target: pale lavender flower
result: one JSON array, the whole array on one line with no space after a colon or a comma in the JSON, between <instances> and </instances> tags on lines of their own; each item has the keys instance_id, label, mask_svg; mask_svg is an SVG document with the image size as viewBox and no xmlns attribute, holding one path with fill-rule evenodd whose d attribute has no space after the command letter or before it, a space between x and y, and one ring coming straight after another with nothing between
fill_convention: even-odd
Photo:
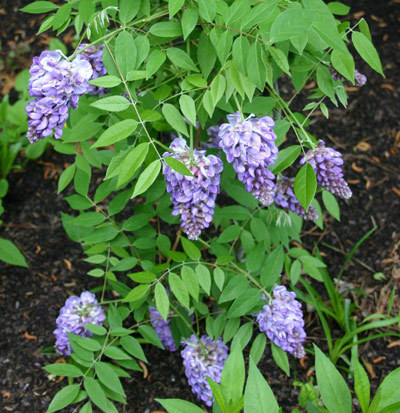
<instances>
[{"instance_id":1,"label":"pale lavender flower","mask_svg":"<svg viewBox=\"0 0 400 413\"><path fill-rule=\"evenodd\" d=\"M240 181L243 182L247 191L252 193L254 197L260 201L263 205L267 206L273 203L275 182L274 184L275 175L268 168L277 158L278 149L275 144L276 136L273 130L274 126L274 122L272 118L266 116L260 119L252 118L246 120L242 120L239 112L227 116L229 123L221 124L218 135L220 148L225 152L228 162L232 163Z\"/></svg>"},{"instance_id":2,"label":"pale lavender flower","mask_svg":"<svg viewBox=\"0 0 400 413\"><path fill-rule=\"evenodd\" d=\"M269 300L263 297L267 303L260 312L255 315L261 332L265 332L268 338L279 347L298 358L302 358L306 355L302 344L305 340L306 336L304 329L304 324L303 315L300 302L296 300L296 293L287 291L284 286L276 286L273 291L273 297Z\"/></svg>"},{"instance_id":3,"label":"pale lavender flower","mask_svg":"<svg viewBox=\"0 0 400 413\"><path fill-rule=\"evenodd\" d=\"M150 317L150 321L153 327L155 332L159 338L162 343L164 347L170 351L176 351L177 349L172 333L169 320L164 320L159 312L155 307L149 306ZM169 315L173 314L172 310Z\"/></svg>"},{"instance_id":4,"label":"pale lavender flower","mask_svg":"<svg viewBox=\"0 0 400 413\"><path fill-rule=\"evenodd\" d=\"M90 63L93 71L93 73L90 80L107 75L107 71L104 65L102 56L103 54L103 45L92 45L87 48L79 55L83 56L81 57ZM105 93L106 89L93 85L89 84L87 89L87 93L94 95L100 95ZM78 47L78 51L86 47L87 43L83 43Z\"/></svg>"},{"instance_id":5,"label":"pale lavender flower","mask_svg":"<svg viewBox=\"0 0 400 413\"><path fill-rule=\"evenodd\" d=\"M295 180L294 178L280 177L276 181L274 200L277 206L282 208L286 208L300 216L302 218L306 220L316 221L319 218L318 213L314 207L311 204L306 212L297 199L294 193L294 189L293 189Z\"/></svg>"},{"instance_id":6,"label":"pale lavender flower","mask_svg":"<svg viewBox=\"0 0 400 413\"><path fill-rule=\"evenodd\" d=\"M210 127L206 131L209 137L209 141L205 142L202 146L208 149L219 149L219 139L218 135L219 131L219 126L215 125L214 125Z\"/></svg>"},{"instance_id":7,"label":"pale lavender flower","mask_svg":"<svg viewBox=\"0 0 400 413\"><path fill-rule=\"evenodd\" d=\"M203 345L200 344L196 336L193 335L189 338L181 343L185 347L181 352L183 359L183 364L185 368L185 373L189 384L192 388L192 392L209 407L213 406L214 399L209 385L207 381L207 377L220 384L222 371L228 356L228 348L219 337L217 341L212 340L209 336L203 335L200 339Z\"/></svg>"},{"instance_id":8,"label":"pale lavender flower","mask_svg":"<svg viewBox=\"0 0 400 413\"><path fill-rule=\"evenodd\" d=\"M331 148L326 147L324 141L320 141L315 149L308 151L305 156L301 159L300 164L309 163L313 168L316 175L318 185L326 189L336 195L345 199L352 197L352 192L344 178L341 166L343 165L343 161L341 153Z\"/></svg>"},{"instance_id":9,"label":"pale lavender flower","mask_svg":"<svg viewBox=\"0 0 400 413\"><path fill-rule=\"evenodd\" d=\"M355 70L355 82L357 86L361 87L365 85L367 81L367 77L363 74L361 73L357 70Z\"/></svg>"},{"instance_id":10,"label":"pale lavender flower","mask_svg":"<svg viewBox=\"0 0 400 413\"><path fill-rule=\"evenodd\" d=\"M55 130L55 138L58 139L62 136L62 128L68 117L68 111L69 107L76 108L78 104L79 96L87 91L88 85L88 81L92 75L93 70L89 62L78 56L71 62L67 61L58 51L43 51L39 57L34 57L32 65L30 69L29 92L34 99L27 105L26 109L28 116L28 131L27 136L30 142L35 142L46 137L51 135Z\"/></svg>"},{"instance_id":11,"label":"pale lavender flower","mask_svg":"<svg viewBox=\"0 0 400 413\"><path fill-rule=\"evenodd\" d=\"M205 151L199 150L193 150L193 160L190 159L190 151L186 144L185 140L181 138L175 138L170 146L172 153L167 152L163 154L164 157L169 156L175 158L181 162L192 172L193 176L188 176L180 174L165 164L163 171L167 190L170 193L173 204L173 215L181 215L181 225L189 239L197 239L200 235L202 229L207 228L211 223L214 212L216 197L220 189L220 175L223 168L222 161L217 157L213 155L206 156Z\"/></svg>"},{"instance_id":12,"label":"pale lavender flower","mask_svg":"<svg viewBox=\"0 0 400 413\"><path fill-rule=\"evenodd\" d=\"M54 331L56 338L56 343L55 347L57 352L64 355L69 355L73 352L71 348L67 334L68 333L79 335L83 337L91 337L92 333L84 327L84 324L94 324L101 325L105 319L105 315L102 308L95 297L95 295L87 291L81 293L80 297L72 296L67 299L64 306L61 308L59 316L56 321L57 327Z\"/></svg>"}]
</instances>

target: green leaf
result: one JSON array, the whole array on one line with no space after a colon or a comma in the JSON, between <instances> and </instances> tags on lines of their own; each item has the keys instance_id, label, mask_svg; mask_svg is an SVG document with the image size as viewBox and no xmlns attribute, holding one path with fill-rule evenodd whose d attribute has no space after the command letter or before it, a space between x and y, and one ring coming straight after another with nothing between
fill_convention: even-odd
<instances>
[{"instance_id":1,"label":"green leaf","mask_svg":"<svg viewBox=\"0 0 400 413\"><path fill-rule=\"evenodd\" d=\"M120 2L119 11L119 15L121 22L121 23L126 24L133 20L133 19L137 14L139 10L140 6L140 1L136 0L121 0Z\"/></svg>"},{"instance_id":2,"label":"green leaf","mask_svg":"<svg viewBox=\"0 0 400 413\"><path fill-rule=\"evenodd\" d=\"M337 71L339 73L353 83L354 83L354 76L355 66L354 59L350 53L344 53L340 50L334 49L331 55L331 61L333 66Z\"/></svg>"},{"instance_id":3,"label":"green leaf","mask_svg":"<svg viewBox=\"0 0 400 413\"><path fill-rule=\"evenodd\" d=\"M45 13L52 11L58 8L59 7L55 4L49 1L35 1L20 9L22 11L26 13L36 14Z\"/></svg>"},{"instance_id":4,"label":"green leaf","mask_svg":"<svg viewBox=\"0 0 400 413\"><path fill-rule=\"evenodd\" d=\"M316 192L317 184L315 173L311 165L309 164L304 164L297 174L295 179L294 190L296 197L305 210L307 211Z\"/></svg>"},{"instance_id":5,"label":"green leaf","mask_svg":"<svg viewBox=\"0 0 400 413\"><path fill-rule=\"evenodd\" d=\"M102 347L99 342L93 339L86 337L74 336L72 340L84 349L92 352L101 350Z\"/></svg>"},{"instance_id":6,"label":"green leaf","mask_svg":"<svg viewBox=\"0 0 400 413\"><path fill-rule=\"evenodd\" d=\"M3 261L9 264L19 266L28 267L25 258L15 244L8 240L0 238L0 261Z\"/></svg>"},{"instance_id":7,"label":"green leaf","mask_svg":"<svg viewBox=\"0 0 400 413\"><path fill-rule=\"evenodd\" d=\"M167 165L174 170L179 173L186 176L193 176L193 175L189 169L180 161L170 156L167 156L163 158Z\"/></svg>"},{"instance_id":8,"label":"green leaf","mask_svg":"<svg viewBox=\"0 0 400 413\"><path fill-rule=\"evenodd\" d=\"M250 357L249 366L249 372L244 395L244 408L245 412L270 413L278 413L279 407L272 391L270 387L258 369L254 362Z\"/></svg>"},{"instance_id":9,"label":"green leaf","mask_svg":"<svg viewBox=\"0 0 400 413\"><path fill-rule=\"evenodd\" d=\"M200 251L193 242L189 240L182 236L181 237L181 243L184 250L187 255L193 260L199 260L201 257L201 253Z\"/></svg>"},{"instance_id":10,"label":"green leaf","mask_svg":"<svg viewBox=\"0 0 400 413\"><path fill-rule=\"evenodd\" d=\"M127 73L131 70L136 68L136 60L137 54L136 45L134 40L132 34L127 31L122 31L117 37L115 43L115 58L119 69L123 77L126 78Z\"/></svg>"},{"instance_id":11,"label":"green leaf","mask_svg":"<svg viewBox=\"0 0 400 413\"><path fill-rule=\"evenodd\" d=\"M262 268L261 277L261 284L266 288L271 287L278 281L281 274L284 262L284 253L282 247L276 247L268 256L266 261Z\"/></svg>"},{"instance_id":12,"label":"green leaf","mask_svg":"<svg viewBox=\"0 0 400 413\"><path fill-rule=\"evenodd\" d=\"M315 365L317 381L322 400L330 413L348 413L352 411L352 397L344 379L332 363L322 352L316 345L314 345L316 360Z\"/></svg>"},{"instance_id":13,"label":"green leaf","mask_svg":"<svg viewBox=\"0 0 400 413\"><path fill-rule=\"evenodd\" d=\"M228 312L227 316L230 318L240 317L249 313L254 307L260 297L260 291L254 288L248 288L244 293L240 295L240 297L235 299Z\"/></svg>"},{"instance_id":14,"label":"green leaf","mask_svg":"<svg viewBox=\"0 0 400 413\"><path fill-rule=\"evenodd\" d=\"M209 38L205 33L201 33L197 50L197 56L201 71L205 79L207 79L211 71L214 67L217 57L216 52Z\"/></svg>"},{"instance_id":15,"label":"green leaf","mask_svg":"<svg viewBox=\"0 0 400 413\"><path fill-rule=\"evenodd\" d=\"M244 36L240 36L234 41L232 49L232 56L235 63L237 67L241 72L244 75L248 74L247 73L246 69L247 61L247 57L249 49L249 45L248 41Z\"/></svg>"},{"instance_id":16,"label":"green leaf","mask_svg":"<svg viewBox=\"0 0 400 413\"><path fill-rule=\"evenodd\" d=\"M100 77L90 80L89 83L99 87L110 88L115 87L121 84L121 79L115 76L109 75L104 76Z\"/></svg>"},{"instance_id":17,"label":"green leaf","mask_svg":"<svg viewBox=\"0 0 400 413\"><path fill-rule=\"evenodd\" d=\"M239 225L232 225L223 230L223 231L219 236L217 240L220 243L227 243L232 241L236 239L239 235L242 229Z\"/></svg>"},{"instance_id":18,"label":"green leaf","mask_svg":"<svg viewBox=\"0 0 400 413\"><path fill-rule=\"evenodd\" d=\"M137 358L147 363L147 359L140 344L136 338L127 335L127 336L122 337L120 341L123 348L130 354L136 358Z\"/></svg>"},{"instance_id":19,"label":"green leaf","mask_svg":"<svg viewBox=\"0 0 400 413\"><path fill-rule=\"evenodd\" d=\"M342 15L344 16L348 14L350 10L350 7L340 2L339 2L334 1L327 4L328 8L332 14L338 15Z\"/></svg>"},{"instance_id":20,"label":"green leaf","mask_svg":"<svg viewBox=\"0 0 400 413\"><path fill-rule=\"evenodd\" d=\"M398 385L400 378L400 368L397 368L388 374L380 385L371 405L375 403L375 399L377 406L375 411L380 412L384 409L396 403L400 403L400 388Z\"/></svg>"},{"instance_id":21,"label":"green leaf","mask_svg":"<svg viewBox=\"0 0 400 413\"><path fill-rule=\"evenodd\" d=\"M83 372L77 367L73 365L64 363L54 363L56 364L51 364L44 367L43 368L43 369L52 374L59 376L74 377L78 377L83 376Z\"/></svg>"},{"instance_id":22,"label":"green leaf","mask_svg":"<svg viewBox=\"0 0 400 413\"><path fill-rule=\"evenodd\" d=\"M100 335L101 336L106 335L107 331L104 327L99 325L93 324L84 324L85 328L90 331L96 335Z\"/></svg>"},{"instance_id":23,"label":"green leaf","mask_svg":"<svg viewBox=\"0 0 400 413\"><path fill-rule=\"evenodd\" d=\"M48 408L47 413L51 413L62 409L73 403L79 392L80 388L80 384L75 384L73 385L69 385L63 388L57 392L50 404Z\"/></svg>"},{"instance_id":24,"label":"green leaf","mask_svg":"<svg viewBox=\"0 0 400 413\"><path fill-rule=\"evenodd\" d=\"M185 2L185 0L168 0L169 19L170 19L181 9Z\"/></svg>"},{"instance_id":25,"label":"green leaf","mask_svg":"<svg viewBox=\"0 0 400 413\"><path fill-rule=\"evenodd\" d=\"M289 63L287 57L284 52L280 49L276 47L272 46L271 45L268 49L273 59L280 69L284 72L290 76Z\"/></svg>"},{"instance_id":26,"label":"green leaf","mask_svg":"<svg viewBox=\"0 0 400 413\"><path fill-rule=\"evenodd\" d=\"M196 267L196 273L198 277L200 286L202 287L205 292L209 295L210 294L211 282L211 278L210 273L207 267L199 263Z\"/></svg>"},{"instance_id":27,"label":"green leaf","mask_svg":"<svg viewBox=\"0 0 400 413\"><path fill-rule=\"evenodd\" d=\"M354 374L354 390L356 394L361 408L363 413L367 413L370 402L370 384L368 376L361 364L356 357L352 357L353 368Z\"/></svg>"},{"instance_id":28,"label":"green leaf","mask_svg":"<svg viewBox=\"0 0 400 413\"><path fill-rule=\"evenodd\" d=\"M103 390L98 382L94 379L90 377L85 377L84 382L84 387L91 401L97 406L101 409L106 412L108 411L107 408L108 406L106 397Z\"/></svg>"},{"instance_id":29,"label":"green leaf","mask_svg":"<svg viewBox=\"0 0 400 413\"><path fill-rule=\"evenodd\" d=\"M110 347L106 347L104 351L104 354L111 359L116 360L131 360L132 358L121 349L119 347L113 346L108 346ZM130 336L125 336L128 337Z\"/></svg>"},{"instance_id":30,"label":"green leaf","mask_svg":"<svg viewBox=\"0 0 400 413\"><path fill-rule=\"evenodd\" d=\"M286 374L286 375L290 377L290 371L289 362L288 358L287 353L273 343L271 341L271 345L272 355L274 360L280 369L281 368Z\"/></svg>"},{"instance_id":31,"label":"green leaf","mask_svg":"<svg viewBox=\"0 0 400 413\"><path fill-rule=\"evenodd\" d=\"M133 288L123 300L125 302L133 302L138 300L142 298L146 293L149 289L149 285L147 284L142 284Z\"/></svg>"},{"instance_id":32,"label":"green leaf","mask_svg":"<svg viewBox=\"0 0 400 413\"><path fill-rule=\"evenodd\" d=\"M122 140L126 138L132 134L136 128L138 124L138 122L132 119L127 119L119 122L111 126L101 134L99 138L92 146L92 148L102 147L111 145Z\"/></svg>"},{"instance_id":33,"label":"green leaf","mask_svg":"<svg viewBox=\"0 0 400 413\"><path fill-rule=\"evenodd\" d=\"M154 329L147 325L140 325L138 328L139 333L147 340L152 344L156 345L162 349L164 349L164 347L157 335L154 331Z\"/></svg>"},{"instance_id":34,"label":"green leaf","mask_svg":"<svg viewBox=\"0 0 400 413\"><path fill-rule=\"evenodd\" d=\"M214 0L197 0L198 3L200 16L206 21L209 22L213 22L214 19L216 14L216 6Z\"/></svg>"},{"instance_id":35,"label":"green leaf","mask_svg":"<svg viewBox=\"0 0 400 413\"><path fill-rule=\"evenodd\" d=\"M327 68L320 65L317 68L316 78L319 89L325 94L332 99L334 98L334 93L335 95L333 84L333 80L332 76Z\"/></svg>"},{"instance_id":36,"label":"green leaf","mask_svg":"<svg viewBox=\"0 0 400 413\"><path fill-rule=\"evenodd\" d=\"M143 163L147 155L149 147L149 143L145 142L147 143L142 143L135 147L131 149L120 164L117 185L117 187L120 187L130 180L138 169Z\"/></svg>"},{"instance_id":37,"label":"green leaf","mask_svg":"<svg viewBox=\"0 0 400 413\"><path fill-rule=\"evenodd\" d=\"M203 409L187 401L180 399L154 399L159 403L166 409L168 413L204 413Z\"/></svg>"},{"instance_id":38,"label":"green leaf","mask_svg":"<svg viewBox=\"0 0 400 413\"><path fill-rule=\"evenodd\" d=\"M193 269L187 266L183 266L181 272L181 276L184 283L188 290L189 294L193 297L195 301L198 301L200 291L198 278L197 278L196 274Z\"/></svg>"},{"instance_id":39,"label":"green leaf","mask_svg":"<svg viewBox=\"0 0 400 413\"><path fill-rule=\"evenodd\" d=\"M65 199L71 207L72 208L78 210L84 210L90 208L93 204L87 199L82 196L77 194L73 194L73 195L66 197Z\"/></svg>"},{"instance_id":40,"label":"green leaf","mask_svg":"<svg viewBox=\"0 0 400 413\"><path fill-rule=\"evenodd\" d=\"M180 108L183 114L192 125L196 127L196 108L194 100L189 96L187 95L182 95L179 100Z\"/></svg>"},{"instance_id":41,"label":"green leaf","mask_svg":"<svg viewBox=\"0 0 400 413\"><path fill-rule=\"evenodd\" d=\"M95 5L92 0L80 0L79 7L79 15L85 23L89 23L90 20L95 11Z\"/></svg>"},{"instance_id":42,"label":"green leaf","mask_svg":"<svg viewBox=\"0 0 400 413\"><path fill-rule=\"evenodd\" d=\"M169 22L163 22L157 23L151 26L150 31L150 33L156 36L161 37L175 38L176 37L182 36L182 31L181 24L177 22L171 21Z\"/></svg>"},{"instance_id":43,"label":"green leaf","mask_svg":"<svg viewBox=\"0 0 400 413\"><path fill-rule=\"evenodd\" d=\"M169 278L169 284L173 294L174 294L176 298L184 307L189 308L190 308L190 299L188 289L187 289L185 284L179 276L173 273L170 273Z\"/></svg>"},{"instance_id":44,"label":"green leaf","mask_svg":"<svg viewBox=\"0 0 400 413\"><path fill-rule=\"evenodd\" d=\"M158 71L158 70L166 60L166 55L160 50L154 50L150 55L147 61L146 68L146 80L150 78L154 73Z\"/></svg>"},{"instance_id":45,"label":"green leaf","mask_svg":"<svg viewBox=\"0 0 400 413\"><path fill-rule=\"evenodd\" d=\"M270 34L270 41L274 43L296 38L306 37L311 26L313 17L309 11L298 8L290 8L279 14L272 24Z\"/></svg>"},{"instance_id":46,"label":"green leaf","mask_svg":"<svg viewBox=\"0 0 400 413\"><path fill-rule=\"evenodd\" d=\"M167 319L169 311L169 298L164 286L159 282L156 284L155 291L155 301L157 309L165 321Z\"/></svg>"},{"instance_id":47,"label":"green leaf","mask_svg":"<svg viewBox=\"0 0 400 413\"><path fill-rule=\"evenodd\" d=\"M233 345L229 356L224 365L221 376L222 390L226 400L234 405L238 402L242 395L245 379L245 368L243 354L241 350L240 345Z\"/></svg>"},{"instance_id":48,"label":"green leaf","mask_svg":"<svg viewBox=\"0 0 400 413\"><path fill-rule=\"evenodd\" d=\"M90 104L90 105L94 107L105 111L114 112L119 112L127 109L130 105L129 101L124 97L122 96L112 96L97 100L94 102Z\"/></svg>"},{"instance_id":49,"label":"green leaf","mask_svg":"<svg viewBox=\"0 0 400 413\"><path fill-rule=\"evenodd\" d=\"M162 108L162 112L165 118L172 128L173 128L180 133L186 136L189 136L188 133L186 125L182 116L178 109L173 105L171 104L165 103Z\"/></svg>"},{"instance_id":50,"label":"green leaf","mask_svg":"<svg viewBox=\"0 0 400 413\"><path fill-rule=\"evenodd\" d=\"M266 345L266 336L263 332L257 335L257 336L254 340L250 349L250 354L251 358L257 365L259 361L260 361L262 356L264 353Z\"/></svg>"},{"instance_id":51,"label":"green leaf","mask_svg":"<svg viewBox=\"0 0 400 413\"><path fill-rule=\"evenodd\" d=\"M247 64L247 71L249 79L256 85L258 89L263 90L265 85L267 72L266 69L265 64L262 58L262 51L260 46L257 41L250 46L249 50Z\"/></svg>"},{"instance_id":52,"label":"green leaf","mask_svg":"<svg viewBox=\"0 0 400 413\"><path fill-rule=\"evenodd\" d=\"M224 94L225 93L226 85L226 81L224 77L220 74L214 78L214 79L211 84L211 93L213 100L215 106L220 100Z\"/></svg>"},{"instance_id":53,"label":"green leaf","mask_svg":"<svg viewBox=\"0 0 400 413\"><path fill-rule=\"evenodd\" d=\"M293 145L279 151L278 156L273 165L271 170L275 175L282 171L294 163L294 162L298 157L301 151L301 145Z\"/></svg>"},{"instance_id":54,"label":"green leaf","mask_svg":"<svg viewBox=\"0 0 400 413\"><path fill-rule=\"evenodd\" d=\"M195 64L188 54L180 48L172 47L165 50L168 58L170 59L173 64L181 68L197 72L199 71Z\"/></svg>"},{"instance_id":55,"label":"green leaf","mask_svg":"<svg viewBox=\"0 0 400 413\"><path fill-rule=\"evenodd\" d=\"M86 212L88 213L83 213L76 217L71 220L70 223L74 225L86 227L93 227L100 224L101 223L106 219L105 215L98 212Z\"/></svg>"},{"instance_id":56,"label":"green leaf","mask_svg":"<svg viewBox=\"0 0 400 413\"><path fill-rule=\"evenodd\" d=\"M145 170L141 174L138 179L135 189L131 198L133 198L141 194L147 190L153 183L157 177L160 171L161 167L161 162L157 159L147 166Z\"/></svg>"},{"instance_id":57,"label":"green leaf","mask_svg":"<svg viewBox=\"0 0 400 413\"><path fill-rule=\"evenodd\" d=\"M113 369L108 363L98 361L95 364L95 371L101 383L102 383L110 389L116 393L122 395L125 399L125 393L123 389L122 385L118 376Z\"/></svg>"},{"instance_id":58,"label":"green leaf","mask_svg":"<svg viewBox=\"0 0 400 413\"><path fill-rule=\"evenodd\" d=\"M208 88L204 94L203 97L202 104L204 108L209 115L211 117L212 117L215 107L211 92Z\"/></svg>"},{"instance_id":59,"label":"green leaf","mask_svg":"<svg viewBox=\"0 0 400 413\"><path fill-rule=\"evenodd\" d=\"M187 38L194 29L197 23L198 19L198 9L194 7L188 7L184 12L181 21L184 40L188 39Z\"/></svg>"},{"instance_id":60,"label":"green leaf","mask_svg":"<svg viewBox=\"0 0 400 413\"><path fill-rule=\"evenodd\" d=\"M216 402L219 406L224 413L226 410L226 402L220 385L219 385L209 377L207 375L206 378L211 390Z\"/></svg>"},{"instance_id":61,"label":"green leaf","mask_svg":"<svg viewBox=\"0 0 400 413\"><path fill-rule=\"evenodd\" d=\"M54 17L53 24L53 29L56 30L60 28L66 23L70 16L71 10L71 4L65 4L58 8L58 9Z\"/></svg>"},{"instance_id":62,"label":"green leaf","mask_svg":"<svg viewBox=\"0 0 400 413\"><path fill-rule=\"evenodd\" d=\"M328 212L338 221L340 221L340 208L338 203L334 195L332 195L329 191L323 190L322 193L322 197L324 205Z\"/></svg>"},{"instance_id":63,"label":"green leaf","mask_svg":"<svg viewBox=\"0 0 400 413\"><path fill-rule=\"evenodd\" d=\"M72 164L66 168L60 176L58 182L58 189L57 194L61 193L68 185L72 180L74 176L76 169L76 164Z\"/></svg>"},{"instance_id":64,"label":"green leaf","mask_svg":"<svg viewBox=\"0 0 400 413\"><path fill-rule=\"evenodd\" d=\"M365 35L360 32L353 31L352 35L352 39L354 46L359 54L364 60L364 61L370 65L370 67L383 76L384 76L380 60L376 49L372 43Z\"/></svg>"},{"instance_id":65,"label":"green leaf","mask_svg":"<svg viewBox=\"0 0 400 413\"><path fill-rule=\"evenodd\" d=\"M150 49L150 43L147 37L143 35L140 35L135 38L135 42L137 50L137 57L136 66L138 69L147 57L149 53Z\"/></svg>"},{"instance_id":66,"label":"green leaf","mask_svg":"<svg viewBox=\"0 0 400 413\"><path fill-rule=\"evenodd\" d=\"M215 268L214 271L214 280L216 284L221 292L224 285L225 279L225 275L224 271L220 268Z\"/></svg>"}]
</instances>

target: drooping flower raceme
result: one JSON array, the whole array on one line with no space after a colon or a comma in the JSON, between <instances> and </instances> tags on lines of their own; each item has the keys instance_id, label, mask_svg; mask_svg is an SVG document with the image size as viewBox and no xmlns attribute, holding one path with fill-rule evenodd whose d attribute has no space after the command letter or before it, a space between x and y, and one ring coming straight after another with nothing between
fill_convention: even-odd
<instances>
[{"instance_id":1,"label":"drooping flower raceme","mask_svg":"<svg viewBox=\"0 0 400 413\"><path fill-rule=\"evenodd\" d=\"M274 126L274 122L272 118L266 116L260 119L252 118L242 121L240 113L236 112L237 113L227 116L229 123L222 124L219 129L219 146L225 152L228 162L232 163L240 181L244 183L246 190L252 193L254 197L260 201L263 205L268 206L273 202L274 197L275 175L268 169L268 165L272 165L277 157L278 149L275 144L276 136L273 130Z\"/></svg>"},{"instance_id":2,"label":"drooping flower raceme","mask_svg":"<svg viewBox=\"0 0 400 413\"><path fill-rule=\"evenodd\" d=\"M342 198L347 199L352 196L352 192L349 187L343 176L341 165L343 165L343 161L341 153L331 148L326 147L324 141L320 141L315 149L308 151L305 156L301 159L300 164L309 163L313 168L316 175L318 185L326 189L336 195Z\"/></svg>"},{"instance_id":3,"label":"drooping flower raceme","mask_svg":"<svg viewBox=\"0 0 400 413\"><path fill-rule=\"evenodd\" d=\"M204 401L207 406L211 407L214 400L211 390L206 377L209 377L216 382L220 383L222 371L228 355L228 348L219 337L217 341L212 340L209 336L203 335L200 339L203 345L200 344L196 336L194 335L181 343L185 347L181 352L184 366L189 385L192 387L192 391L200 400Z\"/></svg>"},{"instance_id":4,"label":"drooping flower raceme","mask_svg":"<svg viewBox=\"0 0 400 413\"><path fill-rule=\"evenodd\" d=\"M304 357L305 353L303 346L306 336L304 329L304 324L303 315L300 302L296 300L296 293L287 291L284 286L276 286L273 291L273 296L271 300L266 299L267 303L260 312L255 315L261 332L265 332L269 339L278 346L298 358Z\"/></svg>"},{"instance_id":5,"label":"drooping flower raceme","mask_svg":"<svg viewBox=\"0 0 400 413\"><path fill-rule=\"evenodd\" d=\"M165 157L172 157L183 163L191 172L194 176L189 176L183 175L166 165L163 170L167 191L170 193L173 204L173 215L181 215L181 225L189 239L197 239L203 229L208 227L213 218L216 197L220 189L220 175L223 168L223 162L216 156L212 155L206 156L205 151L199 150L193 150L193 160L190 159L190 151L186 144L185 140L181 138L175 138L170 146L172 153L167 152L162 155Z\"/></svg>"},{"instance_id":6,"label":"drooping flower raceme","mask_svg":"<svg viewBox=\"0 0 400 413\"><path fill-rule=\"evenodd\" d=\"M170 351L176 351L177 347L174 341L170 325L169 320L164 320L159 312L155 307L149 306L150 317L150 321L153 327L155 332L166 349Z\"/></svg>"},{"instance_id":7,"label":"drooping flower raceme","mask_svg":"<svg viewBox=\"0 0 400 413\"><path fill-rule=\"evenodd\" d=\"M46 137L51 135L55 130L55 138L58 139L62 136L62 129L65 122L68 117L68 111L69 107L76 108L78 104L79 95L86 93L89 85L88 82L92 75L93 71L90 63L78 55L71 63L63 58L59 52L55 51L43 51L39 57L34 57L32 65L30 69L29 92L34 99L27 105L26 109L28 116L28 131L27 136L30 142L35 142Z\"/></svg>"},{"instance_id":8,"label":"drooping flower raceme","mask_svg":"<svg viewBox=\"0 0 400 413\"><path fill-rule=\"evenodd\" d=\"M103 52L103 45L92 45L88 47L87 43L82 43L78 48L78 50L82 50L83 48L87 47L80 55L84 59L90 63L93 71L93 73L90 80L107 75L107 71L104 65L102 56ZM87 93L94 95L100 95L105 93L105 89L94 85L88 84Z\"/></svg>"},{"instance_id":9,"label":"drooping flower raceme","mask_svg":"<svg viewBox=\"0 0 400 413\"><path fill-rule=\"evenodd\" d=\"M71 333L85 337L91 337L92 333L85 328L84 324L94 324L101 325L105 318L104 312L101 306L99 305L95 295L87 291L81 293L80 297L72 296L67 299L64 306L61 308L59 316L56 321L57 327L54 331L56 338L56 342L55 347L58 353L65 355L70 355L72 351L67 333Z\"/></svg>"},{"instance_id":10,"label":"drooping flower raceme","mask_svg":"<svg viewBox=\"0 0 400 413\"><path fill-rule=\"evenodd\" d=\"M315 208L311 204L306 212L303 207L302 207L294 193L294 178L280 177L276 181L274 200L277 205L282 208L286 208L300 216L302 218L307 220L316 221L318 218L318 214Z\"/></svg>"}]
</instances>

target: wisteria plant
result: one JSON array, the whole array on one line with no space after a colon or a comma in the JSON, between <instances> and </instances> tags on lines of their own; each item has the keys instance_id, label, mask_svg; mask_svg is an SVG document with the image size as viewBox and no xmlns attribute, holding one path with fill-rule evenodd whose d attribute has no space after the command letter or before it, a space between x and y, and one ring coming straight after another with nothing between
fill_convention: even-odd
<instances>
[{"instance_id":1,"label":"wisteria plant","mask_svg":"<svg viewBox=\"0 0 400 413\"><path fill-rule=\"evenodd\" d=\"M314 349L307 339L301 304L293 291L300 280L310 276L316 282L323 282L324 262L290 243L299 240L304 219L322 225L320 195L326 210L339 219L337 197L348 200L353 194L342 173L343 156L328 144L325 136L312 136L307 130L310 116L318 109L328 118L328 105L348 105L344 83L363 85L367 79L355 69L352 47L372 69L382 74L382 68L364 18L352 26L346 18L349 8L340 2L325 3L321 0L286 1L151 0L72 0L60 6L48 1L35 1L22 10L32 13L49 13L38 32L53 29L59 34L71 27L75 30L75 48L68 57L60 51L44 51L34 59L30 72L27 137L31 142L50 141L58 152L71 155L71 162L59 178L58 192L69 191L66 200L76 215L62 214L63 225L70 238L81 243L87 262L94 265L87 275L100 279L97 298L87 291L68 298L57 321L55 350L69 359L67 364L56 363L45 367L50 373L68 377L69 384L56 394L47 412L56 411L75 403L80 412L92 412L92 404L106 413L119 411L114 403L125 403L126 397L120 378L129 376L128 370L141 370L138 361L147 362L141 343L150 343L168 351L180 351L187 379L200 405L212 407L214 412L270 412L279 410L270 388L256 366L269 342L277 365L289 375L289 357L300 358ZM169 412L201 412L201 408L181 400L160 401ZM310 100L303 113L293 112L292 105L301 92ZM250 343L250 364L245 390L245 370L242 351ZM291 97L279 94L281 83L294 90ZM312 79L315 88L305 91L304 87Z\"/></svg>"}]
</instances>

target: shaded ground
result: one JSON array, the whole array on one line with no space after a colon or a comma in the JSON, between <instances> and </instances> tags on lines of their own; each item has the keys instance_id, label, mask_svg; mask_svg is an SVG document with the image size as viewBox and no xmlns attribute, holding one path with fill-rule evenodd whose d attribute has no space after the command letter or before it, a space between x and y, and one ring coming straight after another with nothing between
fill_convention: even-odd
<instances>
[{"instance_id":1,"label":"shaded ground","mask_svg":"<svg viewBox=\"0 0 400 413\"><path fill-rule=\"evenodd\" d=\"M369 81L365 88L350 92L350 104L347 110L332 110L330 119L326 120L319 114L312 118L311 130L314 135L325 140L345 153L345 176L350 181L354 196L347 202L341 202L342 221L338 223L327 216L324 231L309 226L303 242L309 246L318 241L332 275L337 274L346 255L357 241L374 225L378 228L356 253L342 280L364 290L369 295L358 298L359 306L358 317L385 311L390 291L394 287L399 291L400 273L400 181L399 153L400 149L399 64L399 2L388 1L381 5L369 0L368 7L361 0L352 2L354 12L367 11L365 16L373 31L374 41L382 58L386 79L381 79L364 65L359 66L360 71L367 74ZM2 334L0 338L0 401L1 411L22 412L43 412L52 397L62 384L50 380L41 367L55 359L41 354L40 349L53 344L52 332L59 309L63 304L68 293L77 293L91 286L85 274L89 267L83 260L79 244L69 241L62 227L59 211L69 211L61 196L56 196L57 183L54 174L60 173L68 160L48 152L40 163L29 163L24 174L14 173L10 179L10 190L5 202L4 224L0 229L0 235L16 242L27 258L29 270L0 264L0 319ZM147 413L161 408L153 400L157 397L182 397L190 400L192 395L184 377L180 356L151 347L145 349L149 361L147 378L135 371L125 385L128 396L127 412ZM384 375L398 365L400 345L387 349L388 341L380 340L360 348L360 354L369 372L373 386L377 386ZM297 406L297 390L292 388L292 381L281 375L267 352L259 365L286 412ZM326 348L315 316L310 314L307 329L311 340ZM312 372L297 365L298 378L303 379ZM375 272L383 272L386 276L381 282L373 278ZM12 30L7 28L6 35L10 41ZM399 309L398 294L393 308ZM30 59L32 52L28 51L26 59ZM324 244L333 246L338 252Z\"/></svg>"}]
</instances>

